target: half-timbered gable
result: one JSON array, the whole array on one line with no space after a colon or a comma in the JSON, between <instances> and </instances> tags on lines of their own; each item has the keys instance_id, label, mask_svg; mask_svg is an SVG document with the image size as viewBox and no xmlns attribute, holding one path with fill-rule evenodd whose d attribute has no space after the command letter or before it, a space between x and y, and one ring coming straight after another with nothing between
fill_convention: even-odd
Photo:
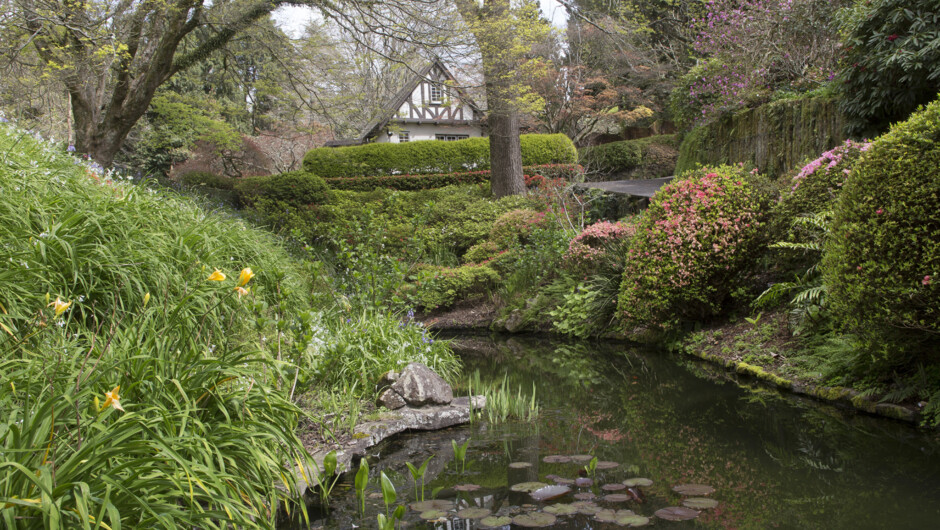
<instances>
[{"instance_id":1,"label":"half-timbered gable","mask_svg":"<svg viewBox=\"0 0 940 530\"><path fill-rule=\"evenodd\" d=\"M328 141L327 146L354 145L371 142L390 142L395 143L426 140L455 140L484 136L480 121L482 114L478 107L460 89L456 80L439 59L435 59L414 77L395 97L377 119L370 123L356 139Z\"/></svg>"}]
</instances>

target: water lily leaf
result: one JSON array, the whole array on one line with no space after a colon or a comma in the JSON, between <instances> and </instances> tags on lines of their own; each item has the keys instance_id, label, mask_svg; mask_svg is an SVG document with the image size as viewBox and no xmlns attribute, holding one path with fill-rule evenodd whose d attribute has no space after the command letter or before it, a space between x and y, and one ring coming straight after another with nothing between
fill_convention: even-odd
<instances>
[{"instance_id":1,"label":"water lily leaf","mask_svg":"<svg viewBox=\"0 0 940 530\"><path fill-rule=\"evenodd\" d=\"M610 494L601 498L607 502L625 502L631 498L631 497L625 494Z\"/></svg>"},{"instance_id":2,"label":"water lily leaf","mask_svg":"<svg viewBox=\"0 0 940 530\"><path fill-rule=\"evenodd\" d=\"M543 458L543 462L548 463L568 463L572 461L571 457L563 455L548 455Z\"/></svg>"},{"instance_id":3,"label":"water lily leaf","mask_svg":"<svg viewBox=\"0 0 940 530\"><path fill-rule=\"evenodd\" d=\"M718 505L718 501L714 499L702 497L691 497L683 500L682 504L686 507L699 510L710 509L714 508Z\"/></svg>"},{"instance_id":4,"label":"water lily leaf","mask_svg":"<svg viewBox=\"0 0 940 530\"><path fill-rule=\"evenodd\" d=\"M589 501L596 498L596 495L592 492L582 492L574 495L574 499L575 498L581 501Z\"/></svg>"},{"instance_id":5,"label":"water lily leaf","mask_svg":"<svg viewBox=\"0 0 940 530\"><path fill-rule=\"evenodd\" d=\"M604 509L593 502L587 501L579 501L571 504L574 507L578 509L578 513L588 515L593 515L603 510Z\"/></svg>"},{"instance_id":6,"label":"water lily leaf","mask_svg":"<svg viewBox=\"0 0 940 530\"><path fill-rule=\"evenodd\" d=\"M560 504L556 504L547 506L542 510L544 511L558 516L563 515L572 515L578 513L578 509L571 504L558 503Z\"/></svg>"},{"instance_id":7,"label":"water lily leaf","mask_svg":"<svg viewBox=\"0 0 940 530\"><path fill-rule=\"evenodd\" d=\"M673 487L673 490L681 495L690 496L704 496L712 493L716 490L711 486L700 484L681 484Z\"/></svg>"},{"instance_id":8,"label":"water lily leaf","mask_svg":"<svg viewBox=\"0 0 940 530\"><path fill-rule=\"evenodd\" d=\"M482 487L475 484L458 484L453 487L454 491L470 492L478 490Z\"/></svg>"},{"instance_id":9,"label":"water lily leaf","mask_svg":"<svg viewBox=\"0 0 940 530\"><path fill-rule=\"evenodd\" d=\"M653 481L647 478L642 478L638 477L636 478L631 478L624 481L623 480L623 484L628 487L647 487L652 485Z\"/></svg>"},{"instance_id":10,"label":"water lily leaf","mask_svg":"<svg viewBox=\"0 0 940 530\"><path fill-rule=\"evenodd\" d=\"M557 521L557 517L553 514L542 512L532 512L534 513L525 514L517 516L512 519L512 523L518 526L527 527L545 527L550 526Z\"/></svg>"},{"instance_id":11,"label":"water lily leaf","mask_svg":"<svg viewBox=\"0 0 940 530\"><path fill-rule=\"evenodd\" d=\"M420 513L422 512L435 511L446 511L452 508L453 502L438 499L412 503L408 506L413 510Z\"/></svg>"},{"instance_id":12,"label":"water lily leaf","mask_svg":"<svg viewBox=\"0 0 940 530\"><path fill-rule=\"evenodd\" d=\"M419 518L430 521L446 518L447 512L440 510L431 510L420 513Z\"/></svg>"},{"instance_id":13,"label":"water lily leaf","mask_svg":"<svg viewBox=\"0 0 940 530\"><path fill-rule=\"evenodd\" d=\"M644 526L650 523L650 519L647 517L635 514L634 514L620 516L619 514L614 522L620 526L637 527Z\"/></svg>"},{"instance_id":14,"label":"water lily leaf","mask_svg":"<svg viewBox=\"0 0 940 530\"><path fill-rule=\"evenodd\" d=\"M572 462L579 463L586 463L590 461L593 457L592 455L572 455L569 457Z\"/></svg>"},{"instance_id":15,"label":"water lily leaf","mask_svg":"<svg viewBox=\"0 0 940 530\"><path fill-rule=\"evenodd\" d=\"M560 477L554 477L550 479L553 480L556 484L569 486L574 484L576 482L572 479L571 479Z\"/></svg>"},{"instance_id":16,"label":"water lily leaf","mask_svg":"<svg viewBox=\"0 0 940 530\"><path fill-rule=\"evenodd\" d=\"M595 520L600 522L611 523L616 520L616 514L615 510L609 509L603 509L594 515Z\"/></svg>"},{"instance_id":17,"label":"water lily leaf","mask_svg":"<svg viewBox=\"0 0 940 530\"><path fill-rule=\"evenodd\" d=\"M699 511L683 507L667 507L656 511L654 515L662 519L672 521L680 521L694 519L701 513Z\"/></svg>"},{"instance_id":18,"label":"water lily leaf","mask_svg":"<svg viewBox=\"0 0 940 530\"><path fill-rule=\"evenodd\" d=\"M548 484L540 482L523 482L525 483L514 484L510 489L515 492L521 492L530 493L541 488L548 486Z\"/></svg>"},{"instance_id":19,"label":"water lily leaf","mask_svg":"<svg viewBox=\"0 0 940 530\"><path fill-rule=\"evenodd\" d=\"M499 517L495 516L487 516L480 520L479 523L482 528L497 528L505 526L510 524L514 521L512 518L504 516Z\"/></svg>"},{"instance_id":20,"label":"water lily leaf","mask_svg":"<svg viewBox=\"0 0 940 530\"><path fill-rule=\"evenodd\" d=\"M611 492L624 490L628 487L621 483L614 483L610 484L606 484L600 487L602 490L607 491L611 491Z\"/></svg>"},{"instance_id":21,"label":"water lily leaf","mask_svg":"<svg viewBox=\"0 0 940 530\"><path fill-rule=\"evenodd\" d=\"M620 464L616 462L608 461L598 461L595 467L598 470L607 470L617 468Z\"/></svg>"},{"instance_id":22,"label":"water lily leaf","mask_svg":"<svg viewBox=\"0 0 940 530\"><path fill-rule=\"evenodd\" d=\"M545 502L566 495L572 491L569 487L561 485L553 485L540 488L532 492L531 495L536 501Z\"/></svg>"},{"instance_id":23,"label":"water lily leaf","mask_svg":"<svg viewBox=\"0 0 940 530\"><path fill-rule=\"evenodd\" d=\"M532 464L528 462L514 462L509 464L509 467L515 469L520 469L527 468L532 466Z\"/></svg>"},{"instance_id":24,"label":"water lily leaf","mask_svg":"<svg viewBox=\"0 0 940 530\"><path fill-rule=\"evenodd\" d=\"M475 507L469 507L461 510L457 512L457 517L464 519L479 519L484 518L491 515L491 511L485 508Z\"/></svg>"},{"instance_id":25,"label":"water lily leaf","mask_svg":"<svg viewBox=\"0 0 940 530\"><path fill-rule=\"evenodd\" d=\"M580 477L575 480L575 485L579 487L588 487L592 486L594 482L591 478L584 477Z\"/></svg>"}]
</instances>

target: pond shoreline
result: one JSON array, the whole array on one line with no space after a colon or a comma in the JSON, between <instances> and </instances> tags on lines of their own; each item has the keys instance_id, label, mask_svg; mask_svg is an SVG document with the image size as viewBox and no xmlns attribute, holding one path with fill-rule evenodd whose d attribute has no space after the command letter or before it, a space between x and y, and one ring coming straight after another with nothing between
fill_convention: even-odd
<instances>
[{"instance_id":1,"label":"pond shoreline","mask_svg":"<svg viewBox=\"0 0 940 530\"><path fill-rule=\"evenodd\" d=\"M921 429L921 413L916 405L881 403L879 395L867 395L855 389L839 386L826 386L817 379L802 377L797 378L785 377L775 370L775 366L742 361L731 356L712 353L689 343L685 338L669 348L675 353L689 356L720 367L733 374L731 378L746 377L779 390L870 415L904 422ZM535 329L511 331L502 326L497 330L492 329L497 321L498 310L485 302L478 305L465 303L457 305L454 310L435 312L423 316L422 321L431 330L448 334L477 335L505 334L512 336L542 336L555 339L567 339L567 337L545 330L546 326L539 326ZM635 345L639 344L667 346L659 341L640 342L620 333L610 333L590 340L601 340ZM735 327L739 325L726 320L709 329L713 332ZM787 345L783 342L784 353Z\"/></svg>"}]
</instances>

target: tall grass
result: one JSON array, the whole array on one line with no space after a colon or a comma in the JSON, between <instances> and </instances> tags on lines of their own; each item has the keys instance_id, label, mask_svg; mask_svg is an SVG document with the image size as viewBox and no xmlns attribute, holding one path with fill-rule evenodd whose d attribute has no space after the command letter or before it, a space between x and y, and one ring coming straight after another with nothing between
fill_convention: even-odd
<instances>
[{"instance_id":1,"label":"tall grass","mask_svg":"<svg viewBox=\"0 0 940 530\"><path fill-rule=\"evenodd\" d=\"M307 288L299 266L266 234L220 215L206 213L190 201L140 185L121 182L9 126L0 124L0 520L6 528L206 528L273 527L277 506L302 509L292 468L310 466L295 430L299 411L288 398L288 386L279 380L284 365L277 360L277 316L304 301ZM235 294L235 277L244 266L258 273L245 300ZM223 282L207 280L216 268L230 276ZM57 299L70 305L62 312L48 305ZM249 310L249 301L262 302L263 311ZM122 411L105 394L116 391Z\"/></svg>"}]
</instances>

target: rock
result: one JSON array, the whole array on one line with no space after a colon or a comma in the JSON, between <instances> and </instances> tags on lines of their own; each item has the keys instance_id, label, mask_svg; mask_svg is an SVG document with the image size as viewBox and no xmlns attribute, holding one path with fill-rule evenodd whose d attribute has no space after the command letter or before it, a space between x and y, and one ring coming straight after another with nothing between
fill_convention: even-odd
<instances>
[{"instance_id":1,"label":"rock","mask_svg":"<svg viewBox=\"0 0 940 530\"><path fill-rule=\"evenodd\" d=\"M399 378L390 388L401 396L408 405L415 407L419 407L427 405L448 405L453 399L453 390L446 381L424 364L420 363L410 363L402 372Z\"/></svg>"},{"instance_id":2,"label":"rock","mask_svg":"<svg viewBox=\"0 0 940 530\"><path fill-rule=\"evenodd\" d=\"M523 312L517 308L516 310L512 311L508 317L505 322L505 328L508 332L513 333L520 331L524 327Z\"/></svg>"},{"instance_id":3,"label":"rock","mask_svg":"<svg viewBox=\"0 0 940 530\"><path fill-rule=\"evenodd\" d=\"M400 373L393 371L388 371L381 375L375 385L375 392L380 393L384 390L388 388L398 380Z\"/></svg>"},{"instance_id":4,"label":"rock","mask_svg":"<svg viewBox=\"0 0 940 530\"><path fill-rule=\"evenodd\" d=\"M391 388L389 388L382 392L377 400L377 405L382 406L390 410L395 410L404 407L406 403L403 397Z\"/></svg>"}]
</instances>

